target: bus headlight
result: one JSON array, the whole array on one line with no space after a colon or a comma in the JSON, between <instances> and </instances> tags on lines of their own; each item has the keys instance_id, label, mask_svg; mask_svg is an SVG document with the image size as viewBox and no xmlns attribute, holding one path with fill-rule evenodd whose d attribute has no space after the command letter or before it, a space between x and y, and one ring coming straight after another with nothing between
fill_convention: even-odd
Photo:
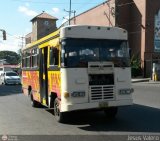
<instances>
[{"instance_id":1,"label":"bus headlight","mask_svg":"<svg viewBox=\"0 0 160 141\"><path fill-rule=\"evenodd\" d=\"M120 89L119 92L120 95L130 94L134 92L134 89L132 88L130 89Z\"/></svg>"},{"instance_id":2,"label":"bus headlight","mask_svg":"<svg viewBox=\"0 0 160 141\"><path fill-rule=\"evenodd\" d=\"M79 91L71 93L71 96L74 97L84 97L85 96L85 92L83 91L81 91L77 92Z\"/></svg>"},{"instance_id":3,"label":"bus headlight","mask_svg":"<svg viewBox=\"0 0 160 141\"><path fill-rule=\"evenodd\" d=\"M69 93L68 92L64 92L64 97L67 98L69 97Z\"/></svg>"}]
</instances>

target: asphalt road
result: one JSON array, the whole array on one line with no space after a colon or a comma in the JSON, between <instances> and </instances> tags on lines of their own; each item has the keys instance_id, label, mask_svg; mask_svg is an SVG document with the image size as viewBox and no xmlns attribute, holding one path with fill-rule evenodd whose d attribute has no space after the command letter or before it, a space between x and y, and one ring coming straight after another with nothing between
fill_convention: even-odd
<instances>
[{"instance_id":1,"label":"asphalt road","mask_svg":"<svg viewBox=\"0 0 160 141\"><path fill-rule=\"evenodd\" d=\"M160 109L160 82L146 82L142 83L136 83L133 85L135 89L135 92L133 96L134 102L134 103L147 106L155 108Z\"/></svg>"},{"instance_id":2,"label":"asphalt road","mask_svg":"<svg viewBox=\"0 0 160 141\"><path fill-rule=\"evenodd\" d=\"M52 113L44 108L32 108L30 104L29 98L21 93L21 85L7 85L9 86L0 85L0 135L61 135L120 135L155 134L160 134L160 84L140 83L136 83L132 85L135 89L135 93L133 95L135 105L132 106L119 108L119 111L116 119L112 121L108 121L105 116L104 112L76 112L72 114L70 118L73 119L69 123L65 124L57 123Z\"/></svg>"}]
</instances>

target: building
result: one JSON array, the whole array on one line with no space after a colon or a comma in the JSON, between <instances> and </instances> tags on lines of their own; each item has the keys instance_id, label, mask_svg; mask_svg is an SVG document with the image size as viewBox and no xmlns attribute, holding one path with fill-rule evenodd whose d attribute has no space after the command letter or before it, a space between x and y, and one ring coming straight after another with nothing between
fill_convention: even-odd
<instances>
[{"instance_id":1,"label":"building","mask_svg":"<svg viewBox=\"0 0 160 141\"><path fill-rule=\"evenodd\" d=\"M129 39L129 43L131 56L137 58L141 65L143 77L152 77L152 70L156 69L152 67L157 67L160 74L160 0L108 0L104 1L104 2L78 15L72 18L70 22L72 24L90 25L109 26L117 26L125 29L128 31ZM48 34L56 30L57 29L56 24L57 18L54 17L44 12L35 17L31 20L32 24L32 33L26 35L26 44L35 41ZM67 22L61 26L63 26L69 23Z\"/></svg>"},{"instance_id":2,"label":"building","mask_svg":"<svg viewBox=\"0 0 160 141\"><path fill-rule=\"evenodd\" d=\"M128 31L129 39L129 45L131 49L131 55L139 58L143 72L143 77L148 77L152 76L152 73L153 63L157 64L156 66L158 67L160 63L160 0L108 0L82 13L71 19L71 24L93 25L108 26L118 26L124 28ZM160 68L159 66L159 70L160 72Z\"/></svg>"},{"instance_id":3,"label":"building","mask_svg":"<svg viewBox=\"0 0 160 141\"><path fill-rule=\"evenodd\" d=\"M41 38L51 33L57 29L56 22L58 20L57 18L52 16L48 14L43 11L43 12L35 17L31 20L32 24L32 32L26 35L25 38L26 44L36 41Z\"/></svg>"}]
</instances>

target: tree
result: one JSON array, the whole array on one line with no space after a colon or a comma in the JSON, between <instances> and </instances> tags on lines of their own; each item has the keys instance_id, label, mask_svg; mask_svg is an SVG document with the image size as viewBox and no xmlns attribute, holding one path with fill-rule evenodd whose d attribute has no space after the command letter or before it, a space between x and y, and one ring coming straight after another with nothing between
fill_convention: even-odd
<instances>
[{"instance_id":1,"label":"tree","mask_svg":"<svg viewBox=\"0 0 160 141\"><path fill-rule=\"evenodd\" d=\"M19 64L21 59L19 58L21 58L20 55L15 52L11 51L0 51L0 60L5 59L6 59L6 62L12 65L16 65Z\"/></svg>"},{"instance_id":2,"label":"tree","mask_svg":"<svg viewBox=\"0 0 160 141\"><path fill-rule=\"evenodd\" d=\"M132 77L141 76L142 74L141 64L141 60L140 60L138 55L133 55L131 58L131 67Z\"/></svg>"}]
</instances>

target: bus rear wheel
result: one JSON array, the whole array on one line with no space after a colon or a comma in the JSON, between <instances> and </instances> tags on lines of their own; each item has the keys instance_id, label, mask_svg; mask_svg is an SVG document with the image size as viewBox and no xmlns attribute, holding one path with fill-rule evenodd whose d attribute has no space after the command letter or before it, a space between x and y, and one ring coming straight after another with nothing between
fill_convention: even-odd
<instances>
[{"instance_id":1,"label":"bus rear wheel","mask_svg":"<svg viewBox=\"0 0 160 141\"><path fill-rule=\"evenodd\" d=\"M54 115L55 117L58 122L63 123L66 121L65 117L66 113L62 112L60 112L60 107L58 98L56 98L54 102Z\"/></svg>"},{"instance_id":2,"label":"bus rear wheel","mask_svg":"<svg viewBox=\"0 0 160 141\"><path fill-rule=\"evenodd\" d=\"M107 118L111 120L115 118L118 112L118 107L109 107L111 108L106 108L104 111L106 115Z\"/></svg>"},{"instance_id":3,"label":"bus rear wheel","mask_svg":"<svg viewBox=\"0 0 160 141\"><path fill-rule=\"evenodd\" d=\"M35 108L36 108L40 107L40 103L38 103L38 102L34 100L33 95L31 90L29 93L29 94L31 102L31 106Z\"/></svg>"}]
</instances>

